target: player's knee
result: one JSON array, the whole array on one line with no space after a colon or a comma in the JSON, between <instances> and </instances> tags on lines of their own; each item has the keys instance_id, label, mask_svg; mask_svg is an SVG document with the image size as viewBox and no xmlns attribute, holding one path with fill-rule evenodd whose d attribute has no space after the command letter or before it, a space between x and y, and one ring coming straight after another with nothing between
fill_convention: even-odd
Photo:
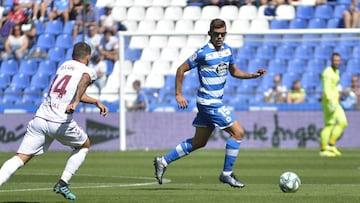
<instances>
[{"instance_id":1,"label":"player's knee","mask_svg":"<svg viewBox=\"0 0 360 203\"><path fill-rule=\"evenodd\" d=\"M89 137L85 142L80 148L90 148L91 145Z\"/></svg>"},{"instance_id":2,"label":"player's knee","mask_svg":"<svg viewBox=\"0 0 360 203\"><path fill-rule=\"evenodd\" d=\"M343 128L346 128L348 125L348 123L346 122L340 122L337 124Z\"/></svg>"}]
</instances>

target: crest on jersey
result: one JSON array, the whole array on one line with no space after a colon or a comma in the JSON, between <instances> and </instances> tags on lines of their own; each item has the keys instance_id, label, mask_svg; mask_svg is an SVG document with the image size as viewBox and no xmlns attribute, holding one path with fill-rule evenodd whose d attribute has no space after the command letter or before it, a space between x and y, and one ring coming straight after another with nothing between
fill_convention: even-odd
<instances>
[{"instance_id":1,"label":"crest on jersey","mask_svg":"<svg viewBox=\"0 0 360 203\"><path fill-rule=\"evenodd\" d=\"M227 70L227 64L226 63L222 61L223 62L220 62L216 68L216 72L219 74L225 74Z\"/></svg>"}]
</instances>

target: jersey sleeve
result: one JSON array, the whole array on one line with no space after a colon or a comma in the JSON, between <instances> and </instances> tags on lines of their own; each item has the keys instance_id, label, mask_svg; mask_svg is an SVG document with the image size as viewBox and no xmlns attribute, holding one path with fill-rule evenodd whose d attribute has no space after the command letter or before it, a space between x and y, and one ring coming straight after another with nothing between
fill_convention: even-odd
<instances>
[{"instance_id":1,"label":"jersey sleeve","mask_svg":"<svg viewBox=\"0 0 360 203\"><path fill-rule=\"evenodd\" d=\"M86 67L86 69L85 73L88 73L90 75L91 81L95 81L97 78L97 74L95 70L96 69Z\"/></svg>"},{"instance_id":2,"label":"jersey sleeve","mask_svg":"<svg viewBox=\"0 0 360 203\"><path fill-rule=\"evenodd\" d=\"M202 49L200 49L198 50L187 59L187 61L191 69L199 67L198 66L199 62L203 56L202 51Z\"/></svg>"}]
</instances>

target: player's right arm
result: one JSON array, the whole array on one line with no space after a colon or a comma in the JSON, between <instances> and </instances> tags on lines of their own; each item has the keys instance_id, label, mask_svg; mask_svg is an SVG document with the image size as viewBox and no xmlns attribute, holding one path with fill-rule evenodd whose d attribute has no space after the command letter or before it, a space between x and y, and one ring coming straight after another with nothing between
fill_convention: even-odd
<instances>
[{"instance_id":1,"label":"player's right arm","mask_svg":"<svg viewBox=\"0 0 360 203\"><path fill-rule=\"evenodd\" d=\"M330 76L328 71L325 70L322 75L323 94L323 98L330 111L334 111L335 109L335 105L333 101L334 98L332 98L334 94L333 93L334 90L332 88Z\"/></svg>"},{"instance_id":2,"label":"player's right arm","mask_svg":"<svg viewBox=\"0 0 360 203\"><path fill-rule=\"evenodd\" d=\"M187 108L188 104L187 100L183 97L182 92L182 84L185 72L190 70L191 69L190 66L186 60L184 63L179 66L176 72L175 83L175 93L176 99L178 106L179 109L183 109Z\"/></svg>"}]
</instances>

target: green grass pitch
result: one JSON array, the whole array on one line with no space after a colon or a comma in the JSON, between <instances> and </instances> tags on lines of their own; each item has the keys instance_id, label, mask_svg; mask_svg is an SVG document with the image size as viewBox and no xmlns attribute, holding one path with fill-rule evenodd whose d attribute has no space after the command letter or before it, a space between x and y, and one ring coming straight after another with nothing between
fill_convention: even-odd
<instances>
[{"instance_id":1,"label":"green grass pitch","mask_svg":"<svg viewBox=\"0 0 360 203\"><path fill-rule=\"evenodd\" d=\"M173 202L212 202L217 203L242 202L260 203L305 202L323 203L334 202L345 203L360 202L360 149L342 149L343 156L331 158L319 157L317 149L269 149L265 150L241 149L234 170L240 180L248 184L242 189L235 189L218 181L218 177L223 165L224 150L216 150L202 149L170 165L165 174L166 184L158 185L154 177L153 157L165 153L165 151L90 151L86 160L71 182L70 188L77 196L76 202L97 202L101 203L116 202L142 202L146 203ZM52 192L52 188L62 172L68 152L49 152L33 159L28 165L21 169L4 185L0 189L0 203L70 202L61 196ZM282 193L278 186L279 176L286 171L294 171L300 176L302 184L298 193ZM0 156L1 164L14 154L2 152Z\"/></svg>"}]
</instances>

